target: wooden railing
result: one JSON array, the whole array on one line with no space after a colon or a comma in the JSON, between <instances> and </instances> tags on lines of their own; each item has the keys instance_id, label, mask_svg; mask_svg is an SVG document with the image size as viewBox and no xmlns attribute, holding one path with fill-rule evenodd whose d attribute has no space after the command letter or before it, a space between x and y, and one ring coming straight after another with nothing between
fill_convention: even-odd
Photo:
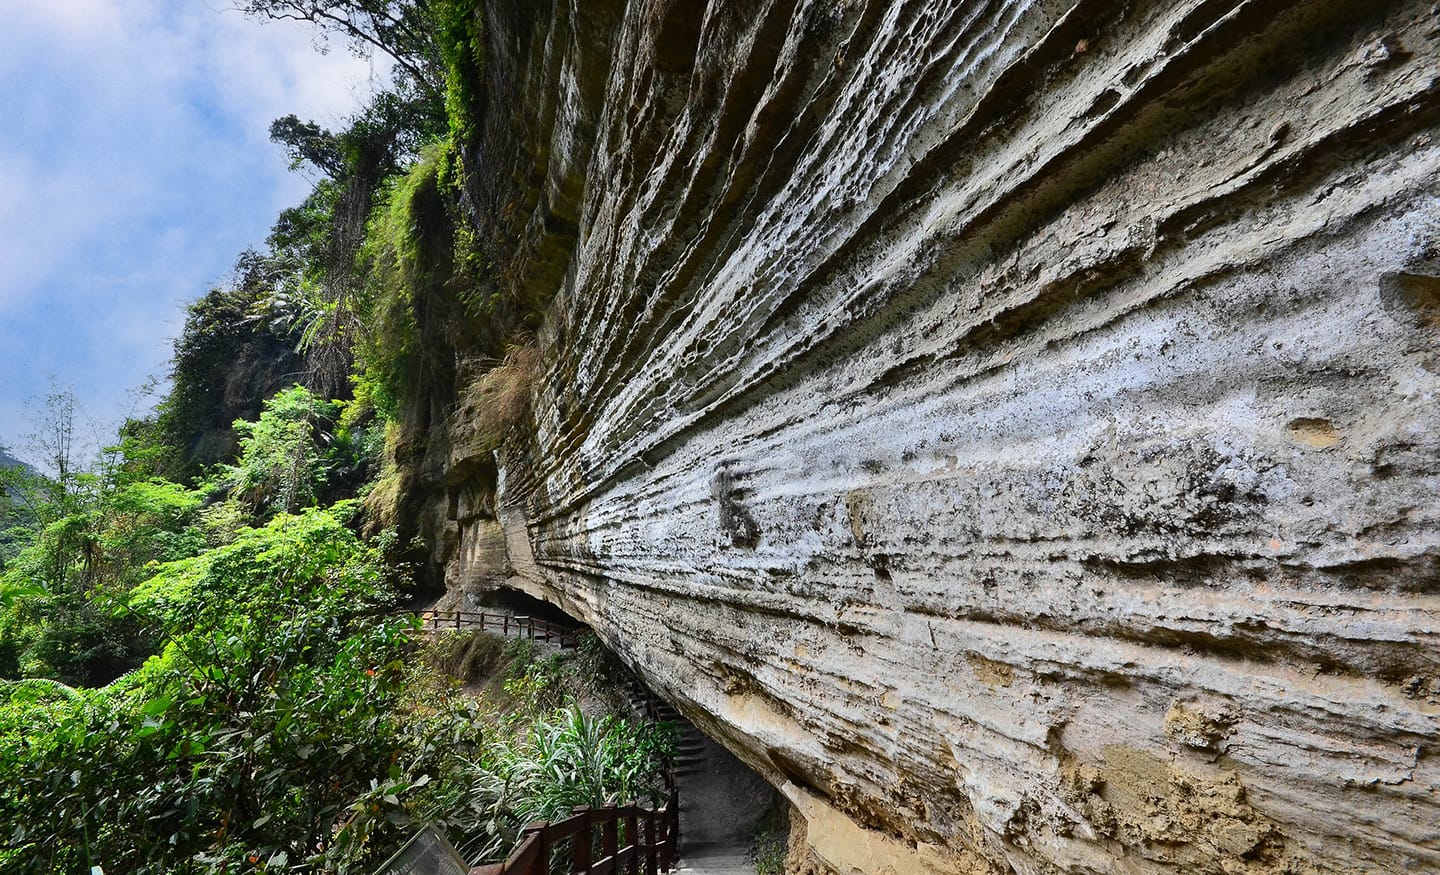
<instances>
[{"instance_id":1,"label":"wooden railing","mask_svg":"<svg viewBox=\"0 0 1440 875\"><path fill-rule=\"evenodd\" d=\"M557 645L562 648L575 648L578 643L576 630L539 618L498 613L429 610L421 611L403 612L407 615L420 617L424 631L475 629L497 632L505 637L522 637Z\"/></svg>"},{"instance_id":2,"label":"wooden railing","mask_svg":"<svg viewBox=\"0 0 1440 875\"><path fill-rule=\"evenodd\" d=\"M679 798L673 775L666 769L665 782L669 795L666 804L653 810L637 804L574 808L570 817L553 823L542 822L526 826L515 849L504 862L473 866L468 875L549 875L552 856L562 860L568 855L568 871L574 875L652 875L675 870L680 848ZM420 618L423 631L478 629L497 632L508 637L525 637L571 649L578 645L576 630L537 618L498 613L430 610L403 613ZM653 719L659 719L654 702L646 690L646 710ZM622 823L626 846L619 847Z\"/></svg>"},{"instance_id":3,"label":"wooden railing","mask_svg":"<svg viewBox=\"0 0 1440 875\"><path fill-rule=\"evenodd\" d=\"M608 805L601 808L576 808L570 817L557 822L532 824L523 831L520 843L504 862L478 866L471 869L469 875L549 875L553 850L559 850L558 859L563 863L567 855L563 844L568 843L568 871L577 875L652 875L673 870L677 861L680 838L678 793L672 786L667 804L652 811L636 804L622 806ZM623 848L618 846L621 823L627 843Z\"/></svg>"}]
</instances>

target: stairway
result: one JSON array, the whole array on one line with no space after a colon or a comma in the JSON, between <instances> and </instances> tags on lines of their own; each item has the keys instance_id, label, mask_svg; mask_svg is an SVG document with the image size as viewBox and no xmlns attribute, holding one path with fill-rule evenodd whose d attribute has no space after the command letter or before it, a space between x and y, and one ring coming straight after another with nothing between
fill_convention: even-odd
<instances>
[{"instance_id":1,"label":"stairway","mask_svg":"<svg viewBox=\"0 0 1440 875\"><path fill-rule=\"evenodd\" d=\"M656 698L652 700L654 705L654 717L660 721L674 723L680 730L680 735L677 741L674 775L677 783L683 784L705 774L707 762L705 737L677 711L665 701Z\"/></svg>"},{"instance_id":2,"label":"stairway","mask_svg":"<svg viewBox=\"0 0 1440 875\"><path fill-rule=\"evenodd\" d=\"M675 780L682 788L686 782L700 776L705 772L707 763L706 738L667 701L655 696L638 681L631 680L627 686L626 696L637 717L675 724L680 731L677 747L673 773ZM682 821L685 807L682 797Z\"/></svg>"},{"instance_id":3,"label":"stairway","mask_svg":"<svg viewBox=\"0 0 1440 875\"><path fill-rule=\"evenodd\" d=\"M719 810L729 802L713 793L711 772L717 758L729 755L697 729L667 702L654 695L637 681L631 681L627 689L627 697L636 714L646 718L672 723L680 729L673 775L679 791L681 835L680 859L676 871L690 875L755 875L755 868L748 855L747 836L716 828L723 819Z\"/></svg>"}]
</instances>

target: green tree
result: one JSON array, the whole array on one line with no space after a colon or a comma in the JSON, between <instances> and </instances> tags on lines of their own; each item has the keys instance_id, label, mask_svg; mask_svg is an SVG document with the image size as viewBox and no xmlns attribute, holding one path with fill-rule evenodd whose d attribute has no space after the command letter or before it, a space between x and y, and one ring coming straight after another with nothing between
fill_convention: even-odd
<instances>
[{"instance_id":1,"label":"green tree","mask_svg":"<svg viewBox=\"0 0 1440 875\"><path fill-rule=\"evenodd\" d=\"M151 433L145 443L160 450L165 459L162 473L174 480L190 480L199 476L205 467L234 459L239 441L232 424L237 419L253 420L260 413L262 401L304 374L304 359L294 351L295 339L289 331L266 320L266 305L272 285L268 267L256 253L241 255L233 287L214 289L188 307L184 327L175 342L171 367L172 389L159 405L152 425L134 427Z\"/></svg>"},{"instance_id":2,"label":"green tree","mask_svg":"<svg viewBox=\"0 0 1440 875\"><path fill-rule=\"evenodd\" d=\"M297 348L306 353L309 385L324 395L341 395L351 368L353 349L365 332L363 292L366 281L356 258L366 237L367 222L385 182L415 159L424 141L443 131L444 118L434 105L407 96L402 90L379 91L345 128L336 133L291 115L272 123L270 138L285 148L293 167L312 166L323 174L302 204L281 213L268 240L270 253L262 258L269 271L269 311L273 324L297 337Z\"/></svg>"},{"instance_id":3,"label":"green tree","mask_svg":"<svg viewBox=\"0 0 1440 875\"><path fill-rule=\"evenodd\" d=\"M278 393L264 403L260 416L253 422L238 420L233 425L240 437L241 453L236 465L226 467L225 480L233 496L257 514L268 515L277 512L294 512L315 504L336 471L341 453L335 453L340 405L319 398L303 387L297 385Z\"/></svg>"},{"instance_id":4,"label":"green tree","mask_svg":"<svg viewBox=\"0 0 1440 875\"><path fill-rule=\"evenodd\" d=\"M45 677L81 685L103 684L136 666L158 646L154 636L132 617L110 613L106 602L143 579L150 564L190 556L205 546L203 535L190 524L201 499L198 495L168 481L143 481L124 484L101 482L89 494L83 506L31 533L26 544L10 559L0 576L0 598L8 608L0 623L0 652L13 654L11 659L0 658L0 677Z\"/></svg>"}]
</instances>

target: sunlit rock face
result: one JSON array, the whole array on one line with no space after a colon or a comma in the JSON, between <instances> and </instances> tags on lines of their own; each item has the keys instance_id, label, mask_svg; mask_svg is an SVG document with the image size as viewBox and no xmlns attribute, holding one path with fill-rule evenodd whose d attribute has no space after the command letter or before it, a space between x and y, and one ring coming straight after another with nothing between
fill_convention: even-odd
<instances>
[{"instance_id":1,"label":"sunlit rock face","mask_svg":"<svg viewBox=\"0 0 1440 875\"><path fill-rule=\"evenodd\" d=\"M553 294L533 396L533 436L499 454L493 509L446 523L452 574L470 581L500 575L585 619L672 702L790 797L821 860L841 872L1375 872L1440 868L1440 407L1440 14L1432 2L1081 2L492 0L487 6L490 117L468 158L472 202L510 254L496 265L504 283ZM465 416L456 416L439 469L469 471Z\"/></svg>"}]
</instances>

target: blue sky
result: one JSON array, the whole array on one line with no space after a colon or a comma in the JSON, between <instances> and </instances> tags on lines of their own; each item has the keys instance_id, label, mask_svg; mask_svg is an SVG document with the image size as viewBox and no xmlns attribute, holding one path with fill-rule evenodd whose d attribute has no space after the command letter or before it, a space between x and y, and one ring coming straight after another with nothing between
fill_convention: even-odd
<instances>
[{"instance_id":1,"label":"blue sky","mask_svg":"<svg viewBox=\"0 0 1440 875\"><path fill-rule=\"evenodd\" d=\"M23 449L28 399L47 393L52 379L73 389L101 439L135 408L130 390L166 372L172 340L183 323L184 304L225 281L238 253L263 241L278 211L303 199L310 182L289 172L283 152L267 140L270 120L290 112L333 126L355 109L372 88L372 66L337 46L323 55L303 24L255 22L228 8L228 0L0 0L0 240L0 443Z\"/></svg>"}]
</instances>

